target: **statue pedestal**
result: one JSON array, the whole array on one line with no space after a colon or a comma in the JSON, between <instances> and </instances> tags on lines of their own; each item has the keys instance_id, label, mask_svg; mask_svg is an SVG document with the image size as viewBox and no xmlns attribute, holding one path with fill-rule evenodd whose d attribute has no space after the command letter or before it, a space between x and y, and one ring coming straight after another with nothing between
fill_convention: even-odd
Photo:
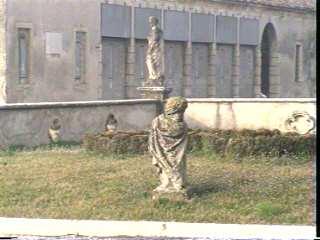
<instances>
[{"instance_id":1,"label":"statue pedestal","mask_svg":"<svg viewBox=\"0 0 320 240\"><path fill-rule=\"evenodd\" d=\"M163 101L164 100L167 98L168 98L169 93L173 90L170 88L168 88L160 86L145 86L141 87L136 88L141 92L141 96L145 99L155 99Z\"/></svg>"},{"instance_id":2,"label":"statue pedestal","mask_svg":"<svg viewBox=\"0 0 320 240\"><path fill-rule=\"evenodd\" d=\"M157 201L161 199L165 199L171 202L188 202L192 201L191 197L191 193L189 189L184 189L184 190L177 192L169 192L153 191L152 194L152 200Z\"/></svg>"}]
</instances>

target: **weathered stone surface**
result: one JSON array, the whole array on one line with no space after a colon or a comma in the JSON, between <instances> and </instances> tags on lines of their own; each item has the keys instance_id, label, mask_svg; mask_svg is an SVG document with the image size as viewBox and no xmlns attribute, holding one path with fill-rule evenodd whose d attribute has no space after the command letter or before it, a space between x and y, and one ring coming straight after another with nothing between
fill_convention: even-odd
<instances>
[{"instance_id":1,"label":"weathered stone surface","mask_svg":"<svg viewBox=\"0 0 320 240\"><path fill-rule=\"evenodd\" d=\"M316 0L248 0L235 0L234 2L242 3L246 4L249 2L250 4L254 4L258 5L275 7L284 8L298 9L305 10L312 10L314 11L316 7Z\"/></svg>"},{"instance_id":2,"label":"weathered stone surface","mask_svg":"<svg viewBox=\"0 0 320 240\"><path fill-rule=\"evenodd\" d=\"M317 131L316 130L316 124L315 117L311 116L308 112L304 111L294 111L290 116L285 122L285 125L288 130L291 131L301 134L306 134Z\"/></svg>"},{"instance_id":3,"label":"weathered stone surface","mask_svg":"<svg viewBox=\"0 0 320 240\"><path fill-rule=\"evenodd\" d=\"M6 16L5 11L5 0L0 0L0 104L6 102L6 75L5 77L6 71L6 53L5 34L6 34L5 29L5 20Z\"/></svg>"},{"instance_id":4,"label":"weathered stone surface","mask_svg":"<svg viewBox=\"0 0 320 240\"><path fill-rule=\"evenodd\" d=\"M156 168L160 178L160 185L153 191L159 194L172 194L176 193L180 194L184 194L186 190L186 162L185 155L187 148L188 139L187 132L187 126L183 119L184 112L187 107L187 101L181 97L172 97L165 102L164 113L155 118L152 123L149 139L149 150L152 156L152 163Z\"/></svg>"},{"instance_id":5,"label":"weathered stone surface","mask_svg":"<svg viewBox=\"0 0 320 240\"><path fill-rule=\"evenodd\" d=\"M56 143L60 141L61 137L60 132L61 126L58 118L55 118L52 123L50 127L49 128L48 132L48 136L51 142Z\"/></svg>"},{"instance_id":6,"label":"weathered stone surface","mask_svg":"<svg viewBox=\"0 0 320 240\"><path fill-rule=\"evenodd\" d=\"M157 12L161 10L174 12L174 15L186 15L189 10L191 15L200 14L207 14L211 16L241 15L250 22L259 21L260 31L257 39L256 30L251 32L254 39L243 39L247 34L241 30L248 29L247 21L242 21L240 17L240 44L254 44L261 43L262 33L266 25L270 23L275 27L277 39L278 68L275 72L279 80L273 90L281 97L315 97L315 41L315 1L299 1L295 0L283 1L254 0L246 1L188 1L166 0L160 2L153 0L140 1L135 4L131 1L127 1L125 6L123 0L113 0L111 5L121 5L129 13L122 19L126 26L119 28L119 21L114 23L106 22L101 19L101 0L75 2L59 0L54 2L46 0L33 2L33 9L29 12L29 2L19 0L6 1L7 11L0 16L8 19L6 32L7 42L6 50L7 72L6 82L7 94L7 102L73 101L80 100L114 99L139 97L136 87L141 86L140 78L132 80L142 64L129 59L134 59L134 38L126 39L130 37L140 38L139 31L135 29L136 24L134 11L132 5L142 9L147 8ZM187 15L182 22L185 26L169 25L173 32L183 33L183 38L174 38L170 41L166 41L166 45L172 45L168 52L176 51L169 56L165 53L165 62L164 71L170 85L173 89L172 95L183 95L189 97L196 97L205 95L202 89L208 86L199 87L201 94L191 95L193 86L185 80L189 77L203 71L200 65L190 63L190 59L197 57L190 52L183 54L186 47L186 41L194 39L195 27L188 28L190 20ZM18 67L16 54L17 46L16 30L18 26L31 28L32 45L30 49L32 54L30 84L18 84ZM74 31L84 31L88 33L86 59L86 83L78 85L74 80ZM223 63L227 63L224 69L222 78L219 73L215 80L209 77L209 81L216 82L218 97L228 96L230 88L229 77L229 55L230 49L222 48L217 44L218 53L214 64L219 72ZM59 58L44 55L46 48L44 40L46 29L51 29L62 34L62 52ZM301 81L295 81L295 46L298 41L303 48L303 56ZM105 39L101 24L108 24L121 34L112 42ZM251 64L242 64L243 73L251 71ZM136 19L137 22L146 22L146 14ZM125 81L127 69L130 69L129 77ZM219 79L224 79L226 84L218 83ZM107 46L107 57L102 57ZM166 19L161 19L163 22L162 29L165 25ZM2 21L0 29L4 29ZM129 49L127 40L131 43ZM227 51L222 54L220 50ZM223 89L218 89L221 84ZM205 85L201 82L197 85ZM4 45L0 44L2 50Z\"/></svg>"},{"instance_id":7,"label":"weathered stone surface","mask_svg":"<svg viewBox=\"0 0 320 240\"><path fill-rule=\"evenodd\" d=\"M146 99L154 99L161 100L161 101L167 98L170 93L172 89L171 88L159 87L155 87L149 86L151 87L138 87L137 89L141 92L141 96Z\"/></svg>"},{"instance_id":8,"label":"weathered stone surface","mask_svg":"<svg viewBox=\"0 0 320 240\"><path fill-rule=\"evenodd\" d=\"M172 89L165 87L165 78L162 65L163 59L163 53L161 49L161 44L162 38L163 33L159 26L159 21L156 17L152 16L149 19L150 27L150 31L148 37L148 44L146 56L146 61L145 61L148 71L148 76L147 80L142 83L142 87L137 88L141 93L142 97L145 98L163 100L167 98Z\"/></svg>"},{"instance_id":9,"label":"weathered stone surface","mask_svg":"<svg viewBox=\"0 0 320 240\"><path fill-rule=\"evenodd\" d=\"M109 114L106 121L105 126L105 131L108 132L115 132L117 128L118 124L118 122L113 114Z\"/></svg>"},{"instance_id":10,"label":"weathered stone surface","mask_svg":"<svg viewBox=\"0 0 320 240\"><path fill-rule=\"evenodd\" d=\"M152 200L156 202L158 201L162 201L179 202L185 202L187 203L192 201L190 192L188 189L184 189L178 192L166 192L160 191L162 192L154 191L152 194Z\"/></svg>"},{"instance_id":11,"label":"weathered stone surface","mask_svg":"<svg viewBox=\"0 0 320 240\"><path fill-rule=\"evenodd\" d=\"M290 131L286 126L285 122L292 113L296 111L306 111L311 117L316 118L316 106L315 99L270 99L266 98L250 99L243 99L239 98L237 99L189 99L188 104L188 109L186 110L185 117L189 127L195 129L201 128L202 129L210 128L217 129L234 129L238 130L245 129L250 129L254 130L261 129L267 129L272 130L277 129L282 132L286 132Z\"/></svg>"},{"instance_id":12,"label":"weathered stone surface","mask_svg":"<svg viewBox=\"0 0 320 240\"><path fill-rule=\"evenodd\" d=\"M48 131L53 119L58 118L61 124L60 137L61 141L75 141L80 142L86 134L94 134L104 131L106 119L111 112L118 121L117 129L125 131L129 130L134 131L148 129L152 120L157 113L158 109L158 103L150 100L123 100L121 101L111 101L72 103L22 104L0 106L0 139L0 148L12 145L17 145L34 146L49 143L48 135Z\"/></svg>"},{"instance_id":13,"label":"weathered stone surface","mask_svg":"<svg viewBox=\"0 0 320 240\"><path fill-rule=\"evenodd\" d=\"M150 27L150 31L148 37L148 46L147 50L146 63L148 70L149 76L147 82L148 83L152 86L163 86L163 82L164 78L162 71L162 59L161 46L160 46L163 33L159 26L159 21L156 17L152 16L149 19Z\"/></svg>"},{"instance_id":14,"label":"weathered stone surface","mask_svg":"<svg viewBox=\"0 0 320 240\"><path fill-rule=\"evenodd\" d=\"M85 134L91 133L95 134L103 131L108 114L112 113L118 121L118 129L131 131L148 129L152 120L159 114L161 103L156 100L120 100L118 101L107 101L62 103L12 104L0 105L0 146L5 147L11 145L21 145L32 146L49 143L48 134L48 130L54 118L59 118L62 126L61 135L63 141L80 141ZM235 130L248 129L255 130L263 128L270 130L277 129L282 132L288 132L285 122L295 110L306 111L311 117L316 118L316 104L315 99L270 99L266 98L252 99L242 99L188 99L188 107L185 114L185 120L190 128L195 129L231 129Z\"/></svg>"}]
</instances>

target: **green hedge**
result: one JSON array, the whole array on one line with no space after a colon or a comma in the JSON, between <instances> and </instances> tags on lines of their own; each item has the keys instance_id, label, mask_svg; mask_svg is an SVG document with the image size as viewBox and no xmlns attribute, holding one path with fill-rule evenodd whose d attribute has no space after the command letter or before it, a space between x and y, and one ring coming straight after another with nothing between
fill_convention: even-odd
<instances>
[{"instance_id":1,"label":"green hedge","mask_svg":"<svg viewBox=\"0 0 320 240\"><path fill-rule=\"evenodd\" d=\"M83 140L83 146L88 150L106 154L144 154L147 150L147 146L148 132L119 132L115 133L106 133L94 135L86 135Z\"/></svg>"},{"instance_id":2,"label":"green hedge","mask_svg":"<svg viewBox=\"0 0 320 240\"><path fill-rule=\"evenodd\" d=\"M279 157L285 155L308 155L312 154L315 148L315 135L301 135L293 133L281 133L277 130L272 131L263 129L259 130L243 130L239 131L229 130L189 130L189 141L188 152L204 152L208 153L212 152L223 155L228 154L234 154L240 157L247 156L262 156ZM89 150L107 154L142 154L147 152L148 131L140 132L128 132L108 133L93 135L86 135L83 141L84 147Z\"/></svg>"},{"instance_id":3,"label":"green hedge","mask_svg":"<svg viewBox=\"0 0 320 240\"><path fill-rule=\"evenodd\" d=\"M234 154L241 157L246 156L257 156L261 155L273 157L279 157L285 155L308 155L312 154L315 148L315 135L301 135L294 133L282 133L277 130L272 131L263 129L259 130L243 130L239 131L229 130L216 130L200 131L192 135L189 139L189 150L194 151L203 151L214 152L220 154Z\"/></svg>"}]
</instances>

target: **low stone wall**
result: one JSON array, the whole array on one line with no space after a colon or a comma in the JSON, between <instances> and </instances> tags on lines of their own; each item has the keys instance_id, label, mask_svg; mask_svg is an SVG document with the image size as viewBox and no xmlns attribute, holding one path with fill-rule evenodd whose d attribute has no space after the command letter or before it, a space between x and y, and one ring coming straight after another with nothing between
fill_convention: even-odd
<instances>
[{"instance_id":1,"label":"low stone wall","mask_svg":"<svg viewBox=\"0 0 320 240\"><path fill-rule=\"evenodd\" d=\"M48 131L54 119L58 119L61 126L60 130L61 140L66 141L81 141L86 133L98 133L104 130L106 120L109 114L113 114L118 122L118 128L124 130L143 130L148 129L153 118L157 115L158 107L158 101L150 100L119 100L117 101L104 101L82 102L58 103L13 104L0 105L0 147L6 147L12 145L34 146L49 143Z\"/></svg>"},{"instance_id":2,"label":"low stone wall","mask_svg":"<svg viewBox=\"0 0 320 240\"><path fill-rule=\"evenodd\" d=\"M119 100L113 101L72 102L58 103L34 103L12 104L0 105L0 147L6 147L12 145L18 145L33 146L49 143L48 130L54 119L58 119L61 126L60 134L63 141L81 141L86 134L90 134L101 133L104 129L105 123L108 115L113 113L118 122L118 129L126 131L135 131L148 130L152 120L158 113L159 109L159 102L155 100ZM316 104L314 99L245 99L188 99L189 105L185 114L185 118L189 128L196 129L219 129L224 130L231 129L236 130L249 129L253 130L260 129L265 129L272 130L277 129L283 132L298 132L302 134L315 132Z\"/></svg>"},{"instance_id":3,"label":"low stone wall","mask_svg":"<svg viewBox=\"0 0 320 240\"><path fill-rule=\"evenodd\" d=\"M265 129L272 130L277 129L283 132L297 132L301 134L311 133L315 131L316 105L315 99L305 98L300 99L294 98L282 99L284 98L262 99L253 99L235 98L233 99L188 99L189 104L185 116L187 122L189 127L195 129L199 128L204 129L210 128L213 129L220 129L224 130L231 129L237 130L248 129L254 130L259 129Z\"/></svg>"}]
</instances>

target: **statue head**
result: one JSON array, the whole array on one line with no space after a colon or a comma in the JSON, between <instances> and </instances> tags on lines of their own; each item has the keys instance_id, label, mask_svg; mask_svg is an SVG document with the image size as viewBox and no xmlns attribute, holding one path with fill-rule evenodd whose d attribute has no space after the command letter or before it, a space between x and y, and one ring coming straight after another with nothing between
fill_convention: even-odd
<instances>
[{"instance_id":1,"label":"statue head","mask_svg":"<svg viewBox=\"0 0 320 240\"><path fill-rule=\"evenodd\" d=\"M105 131L115 131L117 127L117 121L114 115L113 114L109 114L105 123Z\"/></svg>"},{"instance_id":2,"label":"statue head","mask_svg":"<svg viewBox=\"0 0 320 240\"><path fill-rule=\"evenodd\" d=\"M149 22L151 26L157 26L159 22L159 20L154 16L150 16L149 18Z\"/></svg>"},{"instance_id":3,"label":"statue head","mask_svg":"<svg viewBox=\"0 0 320 240\"><path fill-rule=\"evenodd\" d=\"M60 121L58 118L55 118L52 122L51 126L50 127L51 129L58 130L61 128Z\"/></svg>"},{"instance_id":4,"label":"statue head","mask_svg":"<svg viewBox=\"0 0 320 240\"><path fill-rule=\"evenodd\" d=\"M181 97L172 97L168 99L167 100L164 107L164 113L165 115L170 117L173 118L178 121L182 121L183 119L183 115L188 105L187 101L185 98Z\"/></svg>"}]
</instances>

